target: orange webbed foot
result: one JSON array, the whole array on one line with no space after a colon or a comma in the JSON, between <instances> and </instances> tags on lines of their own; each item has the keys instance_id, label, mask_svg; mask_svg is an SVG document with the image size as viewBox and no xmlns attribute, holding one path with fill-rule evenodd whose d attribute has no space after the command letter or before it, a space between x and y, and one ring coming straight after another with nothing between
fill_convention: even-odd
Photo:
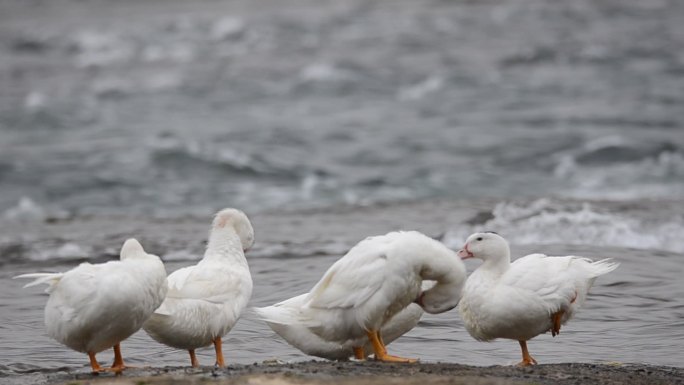
<instances>
[{"instance_id":1,"label":"orange webbed foot","mask_svg":"<svg viewBox=\"0 0 684 385\"><path fill-rule=\"evenodd\" d=\"M370 341L373 347L375 355L375 360L384 362L407 363L415 363L419 361L417 359L405 358L391 355L387 354L387 350L384 343L381 338L378 331L368 331L367 334Z\"/></svg>"},{"instance_id":2,"label":"orange webbed foot","mask_svg":"<svg viewBox=\"0 0 684 385\"><path fill-rule=\"evenodd\" d=\"M537 364L537 362L529 353L527 346L526 341L519 341L522 353L522 361L516 365L520 367L525 367L535 365Z\"/></svg>"},{"instance_id":3,"label":"orange webbed foot","mask_svg":"<svg viewBox=\"0 0 684 385\"><path fill-rule=\"evenodd\" d=\"M407 358L401 357L385 354L386 355L377 356L375 357L376 361L386 362L403 363L417 363L418 359Z\"/></svg>"},{"instance_id":4,"label":"orange webbed foot","mask_svg":"<svg viewBox=\"0 0 684 385\"><path fill-rule=\"evenodd\" d=\"M522 367L526 367L536 365L538 364L536 360L530 356L526 359L523 359L522 361L517 364L517 366Z\"/></svg>"}]
</instances>

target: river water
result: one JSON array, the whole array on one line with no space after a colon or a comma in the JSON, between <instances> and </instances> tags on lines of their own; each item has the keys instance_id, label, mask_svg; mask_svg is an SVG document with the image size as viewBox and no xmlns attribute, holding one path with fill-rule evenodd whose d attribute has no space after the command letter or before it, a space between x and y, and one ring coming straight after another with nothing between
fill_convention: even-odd
<instances>
[{"instance_id":1,"label":"river water","mask_svg":"<svg viewBox=\"0 0 684 385\"><path fill-rule=\"evenodd\" d=\"M531 252L617 258L621 268L598 280L585 307L557 338L542 335L529 345L539 362L636 362L680 366L684 342L684 124L684 3L672 0L522 1L233 1L0 1L0 375L12 378L30 371L39 384L57 367L83 368L87 358L60 346L45 335L41 312L47 298L39 288L25 289L10 276L31 271L64 271L81 262L114 259L123 240L133 235L166 261L168 272L195 262L203 248L211 213L225 206L240 207L254 219L258 242L248 257L256 286L251 306L267 305L308 290L332 262L363 237L399 229L419 229L457 249L470 232L486 229L499 232L511 241L516 257ZM516 342L479 343L467 336L455 311L424 317L419 327L391 345L392 352L421 359L479 365L507 364L519 360ZM299 360L307 358L273 335L265 325L248 313L226 339L227 362L249 363L266 359ZM186 354L157 345L140 332L122 345L131 364L180 365L187 361ZM211 364L211 350L202 350L200 361Z\"/></svg>"}]
</instances>

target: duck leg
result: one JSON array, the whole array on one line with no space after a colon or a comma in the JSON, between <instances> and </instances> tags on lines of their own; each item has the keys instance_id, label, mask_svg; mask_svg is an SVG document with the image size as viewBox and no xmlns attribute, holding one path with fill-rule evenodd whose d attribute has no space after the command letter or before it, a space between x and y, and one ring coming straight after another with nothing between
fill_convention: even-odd
<instances>
[{"instance_id":1,"label":"duck leg","mask_svg":"<svg viewBox=\"0 0 684 385\"><path fill-rule=\"evenodd\" d=\"M121 352L120 343L116 343L113 348L114 352L114 361L112 365L108 370L113 372L118 373L122 371L128 367L124 364L124 363Z\"/></svg>"},{"instance_id":2,"label":"duck leg","mask_svg":"<svg viewBox=\"0 0 684 385\"><path fill-rule=\"evenodd\" d=\"M103 371L103 369L99 364L97 360L94 352L88 352L88 354L92 371L93 374L98 374L98 373Z\"/></svg>"},{"instance_id":3,"label":"duck leg","mask_svg":"<svg viewBox=\"0 0 684 385\"><path fill-rule=\"evenodd\" d=\"M215 365L219 367L225 367L224 356L223 358L222 347L222 343L220 335L219 337L214 338L213 343L215 348L216 356L216 361Z\"/></svg>"},{"instance_id":4,"label":"duck leg","mask_svg":"<svg viewBox=\"0 0 684 385\"><path fill-rule=\"evenodd\" d=\"M553 337L560 334L560 330L561 326L562 318L565 314L565 310L562 309L552 315L551 317L552 325L551 331ZM575 303L577 299L578 294L576 290L574 296L571 300L570 303L571 305Z\"/></svg>"},{"instance_id":5,"label":"duck leg","mask_svg":"<svg viewBox=\"0 0 684 385\"><path fill-rule=\"evenodd\" d=\"M140 366L135 366L124 364L120 347L120 343L113 346L114 354L115 355L113 364L110 368L106 368L105 370L114 372L118 374L122 372L123 370L127 369L140 368Z\"/></svg>"},{"instance_id":6,"label":"duck leg","mask_svg":"<svg viewBox=\"0 0 684 385\"><path fill-rule=\"evenodd\" d=\"M353 347L354 355L356 359L361 360L365 360L366 358L365 352L363 347Z\"/></svg>"},{"instance_id":7,"label":"duck leg","mask_svg":"<svg viewBox=\"0 0 684 385\"><path fill-rule=\"evenodd\" d=\"M194 349L189 349L188 351L190 355L191 362L191 366L194 368L196 368L200 366L197 358Z\"/></svg>"},{"instance_id":8,"label":"duck leg","mask_svg":"<svg viewBox=\"0 0 684 385\"><path fill-rule=\"evenodd\" d=\"M561 322L562 318L565 313L565 311L564 310L560 310L552 315L551 317L552 323L552 329L551 329L553 338L554 337L560 334Z\"/></svg>"},{"instance_id":9,"label":"duck leg","mask_svg":"<svg viewBox=\"0 0 684 385\"><path fill-rule=\"evenodd\" d=\"M536 365L537 361L529 354L527 347L526 341L519 341L520 346L522 351L522 355L523 359L522 360L518 365L523 367L527 366Z\"/></svg>"},{"instance_id":10,"label":"duck leg","mask_svg":"<svg viewBox=\"0 0 684 385\"><path fill-rule=\"evenodd\" d=\"M120 373L127 368L123 361L119 343L113 346L115 356L113 365L109 368L104 368L100 366L97 360L94 352L88 352L88 354L93 374L97 374L101 372L109 372Z\"/></svg>"},{"instance_id":11,"label":"duck leg","mask_svg":"<svg viewBox=\"0 0 684 385\"><path fill-rule=\"evenodd\" d=\"M367 332L368 337L373 347L375 355L375 359L379 361L387 362L410 363L414 363L418 361L417 359L404 358L400 357L394 356L387 354L387 350L380 336L378 331L371 330Z\"/></svg>"}]
</instances>

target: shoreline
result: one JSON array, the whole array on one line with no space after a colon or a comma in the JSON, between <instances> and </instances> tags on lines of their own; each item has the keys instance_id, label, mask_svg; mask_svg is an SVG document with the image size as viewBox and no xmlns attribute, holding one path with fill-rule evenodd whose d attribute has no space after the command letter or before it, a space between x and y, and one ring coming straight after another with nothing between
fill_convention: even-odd
<instances>
[{"instance_id":1,"label":"shoreline","mask_svg":"<svg viewBox=\"0 0 684 385\"><path fill-rule=\"evenodd\" d=\"M426 315L423 324L390 346L394 354L421 358L420 370L371 363L342 363L348 377L370 376L386 380L401 376L436 374L446 378L466 376L498 379L505 384L520 380L542 384L558 384L557 380L542 382L549 378L590 378L581 383L633 383L629 376L635 367L664 375L656 382L653 375L644 377L641 383L673 383L676 378L684 378L684 371L667 367L681 367L680 353L683 340L675 309L683 296L677 272L681 266L681 253L613 246L594 246L587 244L523 244L516 245L515 256L537 251L559 255L583 255L619 258L624 267L595 287L588 307L578 314L560 340L542 336L533 351L544 363L593 362L604 370L587 368L580 364L542 365L528 373L512 368L433 364L439 361L475 365L496 365L517 362L520 354L508 340L484 344L473 340L464 329L458 314ZM45 335L43 322L45 302L43 289L25 290L21 281L9 279L14 275L37 271L63 271L83 261L98 262L116 258L123 239L134 234L152 252L165 257L170 271L192 263L205 247L208 217L163 218L123 215L82 216L56 221L7 226L4 240L0 240L0 252L3 256L3 322L6 326L2 335L4 365L0 365L0 383L10 385L66 384L76 381L97 382L114 379L109 375L91 377L82 354L68 350ZM445 232L481 225L493 215L494 201L427 200L398 204L330 208L292 212L283 211L255 213L253 222L257 232L257 246L249 254L250 268L256 283L251 306L266 306L309 290L323 272L352 245L365 236L408 226L438 238ZM216 379L226 382L235 378L270 375L315 383L319 380L311 370L342 381L337 369L327 368L327 364L301 362L309 359L277 337L265 324L246 314L229 335L234 352L229 368L217 374ZM187 352L164 348L141 332L125 342L126 356L132 364L151 365L153 369L128 371L118 379L131 384L151 378L159 384L169 383L174 376L193 382L198 378L213 379L210 368L186 372ZM636 218L645 224L654 222L663 215L682 215L681 205L671 207L658 202L640 202L624 207L617 203L602 205L593 202L598 218ZM548 207L572 214L580 210L581 203L558 199ZM524 220L509 219L511 227L525 238ZM611 361L627 363L646 362L655 366L623 365L616 371ZM599 221L594 228L601 234L614 223ZM293 364L268 365L274 357ZM534 207L534 202L521 200L520 208ZM110 360L111 351L100 357L102 364ZM212 363L211 349L207 349L205 363ZM65 254L72 249L81 252L82 256ZM569 226L585 226L584 218ZM593 371L613 373L602 378ZM531 213L532 219L541 218L542 214ZM612 375L619 382L608 382Z\"/></svg>"},{"instance_id":2,"label":"shoreline","mask_svg":"<svg viewBox=\"0 0 684 385\"><path fill-rule=\"evenodd\" d=\"M143 384L156 385L201 384L210 381L215 384L227 385L236 384L362 384L366 385L384 384L415 385L427 383L434 384L514 385L519 384L560 385L591 384L684 384L684 368L638 364L609 363L605 364L579 363L544 364L523 368L515 366L493 366L483 367L446 363L391 364L371 361L359 362L310 361L291 363L265 361L248 365L230 365L223 369L208 367L193 368L187 367L140 368L129 369L120 376L110 374L92 375L83 368L73 371L60 371L48 377L47 384L100 384L139 385ZM29 376L19 376L14 378L13 384L33 384Z\"/></svg>"}]
</instances>

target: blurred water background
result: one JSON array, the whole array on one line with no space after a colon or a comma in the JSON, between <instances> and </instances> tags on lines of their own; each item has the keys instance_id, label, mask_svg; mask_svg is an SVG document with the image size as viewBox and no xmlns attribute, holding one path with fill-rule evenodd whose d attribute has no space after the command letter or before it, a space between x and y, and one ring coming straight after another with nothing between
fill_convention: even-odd
<instances>
[{"instance_id":1,"label":"blurred water background","mask_svg":"<svg viewBox=\"0 0 684 385\"><path fill-rule=\"evenodd\" d=\"M0 263L2 270L0 313L0 377L32 373L42 383L60 366L80 370L87 360L52 341L43 333L42 312L46 297L8 278L20 272L66 270L79 262L114 259L124 238L135 235L173 271L200 257L211 213L224 206L240 207L256 219L257 243L249 258L256 285L252 305L269 304L308 290L333 261L364 236L401 228L422 230L456 248L472 230L494 229L511 240L517 256L531 251L618 258L622 268L598 281L586 308L560 337L543 336L529 346L540 362L595 361L642 362L680 366L684 342L684 91L684 3L675 0L479 1L300 0L220 1L143 0L0 0ZM425 318L419 327L391 346L393 351L422 358L479 365L506 364L518 359L517 344L505 340L485 345L469 338L455 312ZM275 338L263 324L247 316L229 336L228 362L248 363L274 357L289 361L307 358ZM131 361L159 365L185 365L186 355L151 343L144 334L137 334L123 345ZM201 360L208 365L212 351L202 351Z\"/></svg>"}]
</instances>

